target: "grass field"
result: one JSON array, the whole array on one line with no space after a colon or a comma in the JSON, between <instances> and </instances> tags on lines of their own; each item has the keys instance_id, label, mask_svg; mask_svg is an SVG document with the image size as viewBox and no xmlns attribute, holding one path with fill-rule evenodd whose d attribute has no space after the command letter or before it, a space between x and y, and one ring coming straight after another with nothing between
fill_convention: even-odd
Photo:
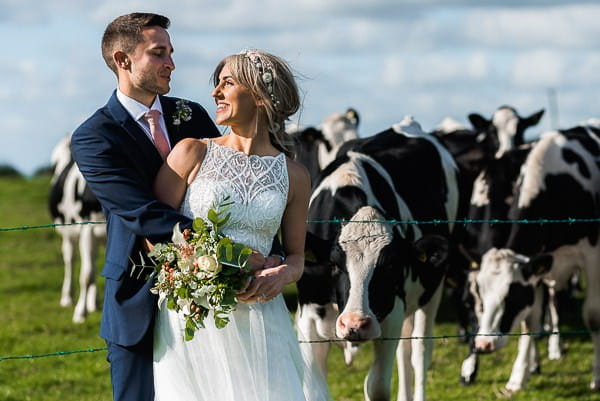
<instances>
[{"instance_id":1,"label":"grass field","mask_svg":"<svg viewBox=\"0 0 600 401\"><path fill-rule=\"evenodd\" d=\"M58 304L63 273L59 237L51 227L22 230L0 230L0 358L31 355L36 356L64 351L84 351L65 355L17 359L0 359L0 401L97 401L111 400L108 366L105 351L88 352L93 348L104 348L104 343L98 336L100 312L92 313L82 325L71 324L72 308L61 308ZM441 401L462 400L484 401L501 398L501 390L508 378L516 349L517 338L511 339L509 347L495 354L482 357L478 382L466 388L458 383L460 364L466 353L466 348L454 339L436 340L431 369L428 374L428 399ZM564 337L565 355L561 361L549 361L546 357L545 342L541 345L543 375L532 376L525 390L513 396L512 400L559 401L600 401L600 394L588 392L593 352L589 336L571 335ZM50 223L46 202L50 179L42 177L33 179L18 179L0 178L0 229ZM371 359L370 344L364 344L352 366L344 366L341 352L335 346L330 356L329 386L336 401L362 400L362 383ZM434 335L451 336L455 331L451 308L443 303ZM572 310L561 325L562 330L582 329L578 310ZM288 295L289 304L294 305L294 295L292 290ZM102 293L103 280L99 277L100 297Z\"/></svg>"}]
</instances>

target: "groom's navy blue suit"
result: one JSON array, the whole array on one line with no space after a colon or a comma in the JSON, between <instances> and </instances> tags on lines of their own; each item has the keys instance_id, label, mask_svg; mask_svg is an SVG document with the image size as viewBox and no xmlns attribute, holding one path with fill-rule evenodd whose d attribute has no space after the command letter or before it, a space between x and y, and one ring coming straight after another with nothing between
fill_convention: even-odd
<instances>
[{"instance_id":1,"label":"groom's navy blue suit","mask_svg":"<svg viewBox=\"0 0 600 401\"><path fill-rule=\"evenodd\" d=\"M71 142L72 153L78 166L93 192L101 203L107 222L107 244L105 265L102 274L105 278L105 293L100 334L107 342L115 400L153 401L152 350L152 336L153 322L158 300L149 290L152 285L152 281L146 281L147 272L132 271L133 263L139 264L143 251L141 244L143 237L153 242L169 241L173 226L180 221L183 227L191 226L191 221L172 208L158 201L153 193L153 184L157 173L163 162L162 158L146 134L116 98L116 90L105 106L97 111L74 132ZM159 96L172 147L184 137L217 137L219 132L204 108L197 103L187 102L192 109L191 118L188 122L181 120L181 125L173 125L173 115L176 111L176 98Z\"/></svg>"}]
</instances>

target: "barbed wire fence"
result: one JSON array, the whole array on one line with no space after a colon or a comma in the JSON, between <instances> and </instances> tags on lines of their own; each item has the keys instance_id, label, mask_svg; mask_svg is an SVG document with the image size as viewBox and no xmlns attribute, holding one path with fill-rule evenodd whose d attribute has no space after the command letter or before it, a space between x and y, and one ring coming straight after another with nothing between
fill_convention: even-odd
<instances>
[{"instance_id":1,"label":"barbed wire fence","mask_svg":"<svg viewBox=\"0 0 600 401\"><path fill-rule=\"evenodd\" d=\"M376 223L398 225L425 225L458 224L466 225L473 224L537 224L541 225L548 224L600 223L600 218L569 218L549 219L544 218L536 219L442 219L420 220L351 220L341 219L319 220L308 220L307 224L323 224ZM489 336L517 337L526 336L543 337L553 335L588 335L598 332L585 329L575 330L544 331L524 333L469 333L453 335L383 337L371 341L439 340L460 339L478 336L484 337ZM107 351L105 347L51 352L46 353L9 356L0 356L0 363L12 360L28 360L51 357L55 357ZM25 225L10 227L0 227L0 232L15 232L36 229L42 229L81 225L104 225L106 221L83 221L70 223L52 223L36 225ZM333 343L344 342L348 340L335 338L336 339L304 340L300 339L298 343Z\"/></svg>"}]
</instances>

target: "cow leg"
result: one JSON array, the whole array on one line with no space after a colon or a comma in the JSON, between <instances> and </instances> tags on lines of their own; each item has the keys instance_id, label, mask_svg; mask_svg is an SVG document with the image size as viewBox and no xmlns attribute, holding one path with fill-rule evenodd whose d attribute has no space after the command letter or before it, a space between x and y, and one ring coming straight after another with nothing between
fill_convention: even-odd
<instances>
[{"instance_id":1,"label":"cow leg","mask_svg":"<svg viewBox=\"0 0 600 401\"><path fill-rule=\"evenodd\" d=\"M531 344L529 351L529 360L528 364L529 368L529 374L541 374L541 369L540 356L538 348L538 343L536 338L533 338Z\"/></svg>"},{"instance_id":2,"label":"cow leg","mask_svg":"<svg viewBox=\"0 0 600 401\"><path fill-rule=\"evenodd\" d=\"M513 366L509 380L505 386L506 389L513 392L517 391L523 388L529 375L529 361L533 338L529 335L522 335L519 339L518 353ZM527 332L528 331L524 323L522 325L522 333Z\"/></svg>"},{"instance_id":3,"label":"cow leg","mask_svg":"<svg viewBox=\"0 0 600 401\"><path fill-rule=\"evenodd\" d=\"M73 305L73 284L72 280L73 270L73 260L74 252L73 237L68 232L60 231L62 238L62 243L61 248L64 265L64 274L61 292L60 305L63 307L67 307Z\"/></svg>"},{"instance_id":4,"label":"cow leg","mask_svg":"<svg viewBox=\"0 0 600 401\"><path fill-rule=\"evenodd\" d=\"M396 350L396 356L398 375L398 392L397 401L408 401L412 400L412 392L413 374L412 367L410 363L412 355L411 340L407 339L408 340L401 340ZM412 315L406 318L405 317L402 327L402 338L409 338L412 336L414 324L413 320L414 316Z\"/></svg>"},{"instance_id":5,"label":"cow leg","mask_svg":"<svg viewBox=\"0 0 600 401\"><path fill-rule=\"evenodd\" d=\"M320 307L313 304L308 305L299 305L296 320L296 325L299 338L301 342L301 349L305 357L315 361L325 378L326 378L328 373L327 362L329 352L331 347L331 343L327 341L319 342L321 340L334 338L335 334L328 336L322 336L319 332L319 323L325 327L321 327L322 331L326 326L328 317L331 307L325 306L326 313L322 320L324 321L319 321L320 318L315 309Z\"/></svg>"},{"instance_id":6,"label":"cow leg","mask_svg":"<svg viewBox=\"0 0 600 401\"><path fill-rule=\"evenodd\" d=\"M588 275L587 285L588 287L583 309L583 318L588 329L592 331L591 335L594 349L594 354L592 378L589 388L595 391L600 391L600 333L597 332L600 330L600 295L597 288L588 288L593 286L597 286L600 281L596 281L592 282Z\"/></svg>"},{"instance_id":7,"label":"cow leg","mask_svg":"<svg viewBox=\"0 0 600 401\"><path fill-rule=\"evenodd\" d=\"M513 366L510 378L505 387L509 391L514 392L524 388L530 373L539 370L539 357L535 338L527 333L540 332L542 325L544 291L546 291L546 287L542 285L538 285L535 290L534 303L528 315L525 320L521 322L521 331L524 335L520 336L519 340L518 353Z\"/></svg>"},{"instance_id":8,"label":"cow leg","mask_svg":"<svg viewBox=\"0 0 600 401\"><path fill-rule=\"evenodd\" d=\"M374 346L374 355L373 362L365 379L364 386L364 393L365 401L389 401L391 398L391 379L393 372L393 368L395 355L395 351L398 346L398 340L396 339L401 330L404 312L404 307L402 302L397 299L391 313L385 319L381 324L381 336L385 340L373 340Z\"/></svg>"},{"instance_id":9,"label":"cow leg","mask_svg":"<svg viewBox=\"0 0 600 401\"><path fill-rule=\"evenodd\" d=\"M90 285L94 283L94 264L93 255L95 252L93 251L94 243L91 225L85 225L81 227L79 246L81 260L81 264L79 280L79 297L74 311L73 318L73 323L82 323L85 319L87 312L88 293ZM93 292L95 298L95 289Z\"/></svg>"},{"instance_id":10,"label":"cow leg","mask_svg":"<svg viewBox=\"0 0 600 401\"><path fill-rule=\"evenodd\" d=\"M365 379L364 386L364 391L365 401L389 401L391 398L391 378L393 371L393 367L395 355L394 351L398 344L398 340L374 340L374 360ZM395 332L397 336L398 331ZM384 337L388 337L386 334Z\"/></svg>"},{"instance_id":11,"label":"cow leg","mask_svg":"<svg viewBox=\"0 0 600 401\"><path fill-rule=\"evenodd\" d=\"M551 360L556 360L560 359L562 355L559 331L559 319L558 315L557 304L556 291L553 285L550 285L548 288L549 299L548 300L548 310L550 321L550 328L552 333L548 339L548 358Z\"/></svg>"},{"instance_id":12,"label":"cow leg","mask_svg":"<svg viewBox=\"0 0 600 401\"><path fill-rule=\"evenodd\" d=\"M592 380L590 383L590 389L594 391L600 391L600 357L599 353L600 347L600 334L596 333L592 333L592 338L594 350L593 371L593 375Z\"/></svg>"},{"instance_id":13,"label":"cow leg","mask_svg":"<svg viewBox=\"0 0 600 401\"><path fill-rule=\"evenodd\" d=\"M600 271L598 268L600 264L600 246L596 246L584 253L586 257L584 264L585 280L586 280L585 299L583 306L583 320L587 328L592 331L591 335L593 346L594 357L592 367L592 379L590 383L590 389L594 391L600 391Z\"/></svg>"},{"instance_id":14,"label":"cow leg","mask_svg":"<svg viewBox=\"0 0 600 401\"><path fill-rule=\"evenodd\" d=\"M478 332L478 324L476 315L474 310L474 306L471 306L469 313L471 322L470 327L471 332L468 335L469 352L467 356L463 361L461 366L460 383L464 385L470 385L474 383L477 377L479 356L476 352L475 345L475 338L473 334Z\"/></svg>"},{"instance_id":15,"label":"cow leg","mask_svg":"<svg viewBox=\"0 0 600 401\"><path fill-rule=\"evenodd\" d=\"M461 365L460 382L464 385L470 385L474 383L477 375L478 367L478 355L474 349L474 345L470 344L470 350L468 355L463 361Z\"/></svg>"},{"instance_id":16,"label":"cow leg","mask_svg":"<svg viewBox=\"0 0 600 401\"><path fill-rule=\"evenodd\" d=\"M435 319L442 293L442 286L440 285L434 295L425 308L417 310L414 314L413 338L411 341L412 351L411 360L414 373L414 401L425 401L426 397L426 387L427 371L431 362L434 343L432 338Z\"/></svg>"},{"instance_id":17,"label":"cow leg","mask_svg":"<svg viewBox=\"0 0 600 401\"><path fill-rule=\"evenodd\" d=\"M348 341L344 342L343 342L341 346L343 351L344 357L344 361L347 366L351 365L358 350L359 345Z\"/></svg>"},{"instance_id":18,"label":"cow leg","mask_svg":"<svg viewBox=\"0 0 600 401\"><path fill-rule=\"evenodd\" d=\"M88 288L86 298L86 306L88 313L97 311L97 296L96 273L96 260L99 243L98 237L94 233L94 229L90 230L91 239L90 244L91 244L90 255L90 269L88 279Z\"/></svg>"}]
</instances>

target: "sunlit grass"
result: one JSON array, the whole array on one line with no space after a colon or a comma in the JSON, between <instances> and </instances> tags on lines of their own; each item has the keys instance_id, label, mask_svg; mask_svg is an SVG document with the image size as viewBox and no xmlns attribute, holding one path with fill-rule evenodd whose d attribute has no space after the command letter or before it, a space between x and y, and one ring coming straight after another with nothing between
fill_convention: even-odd
<instances>
[{"instance_id":1,"label":"sunlit grass","mask_svg":"<svg viewBox=\"0 0 600 401\"><path fill-rule=\"evenodd\" d=\"M60 288L63 275L59 236L50 228L19 231L0 231L0 357L32 355L105 347L104 342L98 336L100 312L92 313L83 324L76 325L71 322L73 308L61 308L59 304ZM7 401L88 401L111 400L109 373L105 350L65 355L0 361L0 400ZM460 364L466 353L466 347L454 339L436 340L431 369L428 373L428 399L444 401L461 400L497 400L509 376L512 362L516 353L517 338L511 338L509 347L495 354L482 356L477 384L467 387L458 384ZM588 384L591 378L592 346L588 336L572 336L564 337L566 352L561 361L548 361L545 341L541 341L542 374L530 378L527 389L513 396L513 400L564 401L600 400L600 394L589 393ZM51 223L46 203L49 182L48 178L30 179L0 179L0 228ZM330 355L330 370L329 383L336 401L362 401L362 384L371 359L371 344L365 344L359 351L352 366L345 367L340 349L334 346ZM451 309L444 303L434 335L449 336L456 334ZM580 321L573 317L564 323L563 329L582 329ZM294 305L294 293L291 287L286 295L290 305ZM398 382L393 380L393 400ZM103 280L98 277L101 297Z\"/></svg>"}]
</instances>

